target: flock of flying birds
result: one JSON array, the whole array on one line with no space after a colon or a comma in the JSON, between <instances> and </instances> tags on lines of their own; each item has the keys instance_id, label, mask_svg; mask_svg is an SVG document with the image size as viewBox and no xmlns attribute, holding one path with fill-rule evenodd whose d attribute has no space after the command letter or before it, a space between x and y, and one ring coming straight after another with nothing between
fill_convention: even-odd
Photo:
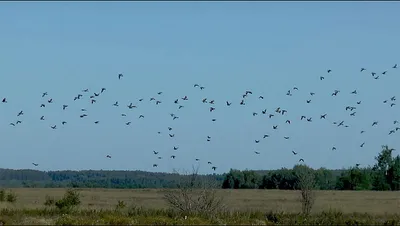
<instances>
[{"instance_id":1,"label":"flock of flying birds","mask_svg":"<svg viewBox=\"0 0 400 226\"><path fill-rule=\"evenodd\" d=\"M73 97L73 101L79 101L88 96L89 103L96 104L96 100L108 89L102 88L97 92L91 93L89 89L83 89L82 92ZM286 116L287 110L280 107L276 108L267 112L267 108L260 111L262 112L253 112L252 116L263 115L267 118ZM231 106L231 104L245 106L246 104L246 99L253 95L252 90L245 90L241 96L241 100L236 103L232 101L226 100L225 103L220 103L227 107ZM186 95L170 101L177 106L177 110L183 108L185 102L189 101L189 97ZM48 92L43 92L41 96L44 101L37 107L44 108L48 105L53 104L53 99L48 97L49 96ZM202 100L198 100L205 104L209 104L209 112L211 113L217 109L215 100L207 98L203 98ZM362 104L361 99L351 106L345 106L345 110L348 111L350 116L355 116L356 112L357 106ZM22 110L16 113L17 119L15 122L11 122L9 125L14 127L23 122L24 111ZM126 107L129 109L134 109L139 107L131 103L125 106L124 106L117 101L111 105L114 107ZM388 135L393 134L400 129L398 120L393 120L393 128L389 130ZM138 102L147 101L154 102L155 106L163 103L155 97L150 97L149 99L140 98ZM393 96L382 102L391 106L395 106L396 97ZM382 76L386 75L389 71L384 71L380 73L370 72L373 78L374 79L378 79ZM341 127L348 127L344 120L332 122L334 126ZM308 122L312 122L314 118L303 115L299 115L298 120L304 120ZM87 110L82 107L79 117L83 119L88 116ZM294 87L286 92L286 96L292 96L298 89L298 87ZM168 127L168 134L171 139L174 139L175 135L172 127ZM318 120L325 120L329 115L326 113L319 115ZM340 94L341 90L334 90L331 94L332 98ZM193 88L204 90L205 87L194 83ZM8 104L8 98L3 96L1 104ZM64 104L61 106L64 111L68 111L69 104ZM287 124L291 124L293 119L285 118L283 121ZM170 115L173 120L178 120L180 117L172 113ZM210 165L212 170L216 170L217 166L213 165L211 161L206 162ZM153 154L159 159L162 159L158 152L153 150ZM49 129L59 129L60 125L51 125ZM371 127L378 126L378 121L371 122ZM272 126L272 130L279 130L279 124ZM360 73L368 73L366 68L361 68ZM265 139L269 138L269 134L263 134L261 137ZM120 80L125 76L122 74L118 74L117 78ZM357 95L357 90L353 90L349 95ZM305 102L309 105L313 100L308 98ZM327 76L332 73L331 69L326 70ZM292 155L298 155L299 153L292 149ZM60 122L61 126L67 124L66 120ZM180 147L174 146L172 150L177 151ZM129 126L132 121L127 121L124 125ZM397 64L391 67L392 70L397 69ZM37 120L46 120L44 115ZM259 155L262 153L258 151L254 151L254 154ZM176 154L170 156L171 159L176 159ZM313 92L310 92L310 97L317 95ZM211 142L211 137L207 135L207 141ZM365 145L365 141L360 144L361 149ZM298 162L304 162L304 158L299 158ZM325 79L325 76L318 77L321 81ZM160 96L164 92L158 92L156 96ZM126 117L126 113L121 113L121 117ZM255 139L254 142L259 143L261 139ZM104 156L107 158L112 158L111 154ZM157 167L158 163L154 163L152 167ZM261 94L258 99L265 99ZM144 118L144 115L139 115L139 119ZM92 122L97 125L100 121L96 121ZM334 145L331 150L337 150ZM38 166L38 163L31 163L35 166ZM289 139L289 136L285 136L284 139ZM366 133L362 129L361 134ZM216 121L213 117L211 120ZM200 161L197 157L195 160ZM161 134L161 132L156 133Z\"/></svg>"}]
</instances>

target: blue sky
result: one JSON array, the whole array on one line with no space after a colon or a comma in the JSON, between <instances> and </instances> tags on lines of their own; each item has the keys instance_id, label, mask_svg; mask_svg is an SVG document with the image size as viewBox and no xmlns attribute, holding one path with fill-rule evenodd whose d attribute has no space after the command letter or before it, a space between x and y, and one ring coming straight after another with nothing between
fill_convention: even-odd
<instances>
[{"instance_id":1,"label":"blue sky","mask_svg":"<svg viewBox=\"0 0 400 226\"><path fill-rule=\"evenodd\" d=\"M388 136L389 131L394 128L393 121L399 119L399 104L392 107L382 101L399 94L400 70L390 68L400 61L400 32L398 26L400 5L396 2L296 2L79 2L3 2L0 9L0 98L7 97L8 103L0 104L1 168L33 168L32 162L39 163L38 170L114 169L159 171L186 170L199 163L201 172L211 173L209 161L218 167L216 172L225 172L231 168L270 169L293 166L302 157L311 167L341 168L360 163L366 165L371 164L383 144L399 149L399 132ZM103 87L107 89L92 106L86 93L81 100L73 101L74 97L87 87L92 95ZM269 115L278 107L288 110L287 114L269 118L260 112L266 108ZM214 99L216 111L209 113L210 104L201 103L202 98ZM186 95L190 100L178 102L186 107L179 110L173 101ZM356 116L351 117L345 109L348 105L357 107ZM247 89L254 93L247 97L245 106L238 105ZM331 123L342 120L350 127L337 127ZM52 97L55 102L43 108L38 107ZM312 118L313 122L300 121L301 114ZM81 108L86 108L88 117L80 119ZM169 138L167 126L173 128L174 138ZM8 124L19 119L24 122L13 127ZM300 90L292 90L293 96L287 96L286 92L295 86ZM160 106L149 100L152 96L161 101ZM377 81L370 75L372 71L380 75ZM205 86L204 90L192 87L196 83ZM335 98L330 95L336 89L341 91ZM175 113L180 119L172 120L169 113ZM162 161L153 154L153 150L160 152ZM327 112L327 120L320 120L319 116ZM126 108L131 101L138 109ZM62 111L62 104L69 104L68 110ZM374 120L379 121L378 127L371 127ZM124 73L124 79L118 80L118 73ZM50 94L43 99L40 95L46 91ZM111 106L115 101L119 101L120 107ZM229 107L224 104L227 100L234 103ZM25 111L23 116L15 116L21 110ZM263 134L270 134L269 138L262 139ZM349 94L356 88L358 95ZM360 73L360 67L364 67L368 70ZM279 125L278 130L273 130L272 125ZM128 121L133 121L129 127L124 124ZM174 160L168 158L173 154L177 156ZM288 119L293 122L289 125L284 123ZM300 154L294 157L292 149ZM157 163L159 167L153 168L152 163ZM210 142L206 141L208 135L212 137ZM387 75L379 74L387 69ZM44 114L45 121L38 120ZM108 153L113 159L105 158ZM321 82L319 76L326 76ZM253 117L253 111L260 114ZM257 145L254 139L261 139ZM202 159L195 164L195 158ZM138 118L141 113L145 119ZM313 99L309 105L307 99ZM365 147L359 147L365 141Z\"/></svg>"}]
</instances>

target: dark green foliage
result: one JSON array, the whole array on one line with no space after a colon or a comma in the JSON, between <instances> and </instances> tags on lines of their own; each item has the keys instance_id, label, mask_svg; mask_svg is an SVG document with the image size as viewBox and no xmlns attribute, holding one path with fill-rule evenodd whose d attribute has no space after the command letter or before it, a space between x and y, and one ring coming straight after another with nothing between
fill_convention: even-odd
<instances>
[{"instance_id":1,"label":"dark green foliage","mask_svg":"<svg viewBox=\"0 0 400 226\"><path fill-rule=\"evenodd\" d=\"M55 205L58 209L63 210L72 208L77 206L81 204L79 192L73 189L68 189L64 195L63 198L55 202Z\"/></svg>"}]
</instances>

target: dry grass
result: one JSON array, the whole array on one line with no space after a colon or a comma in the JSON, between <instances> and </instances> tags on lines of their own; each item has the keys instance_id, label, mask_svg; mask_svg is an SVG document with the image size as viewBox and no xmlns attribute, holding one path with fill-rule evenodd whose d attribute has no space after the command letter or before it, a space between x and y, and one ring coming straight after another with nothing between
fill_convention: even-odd
<instances>
[{"instance_id":1,"label":"dry grass","mask_svg":"<svg viewBox=\"0 0 400 226\"><path fill-rule=\"evenodd\" d=\"M315 213L332 210L332 209L339 210L344 213L352 213L356 212L360 213L377 214L397 214L400 210L400 192L394 192L354 191L317 191L315 204L312 212ZM224 198L224 202L230 211L245 211L254 210L267 212L270 211L282 211L288 213L297 213L301 211L301 204L299 200L300 195L298 191L262 190L218 190L216 193ZM105 189L79 189L82 196L81 200L82 202L81 208L88 209L114 209L119 200L124 201L128 206L132 205L139 206L150 209L166 209L167 205L163 198L164 192L158 189L137 189L133 190ZM42 208L46 195L52 196L57 199L62 197L67 189L41 188L20 188L13 190L18 197L16 204L0 203L0 206L12 208L26 208L31 209L38 208Z\"/></svg>"}]
</instances>

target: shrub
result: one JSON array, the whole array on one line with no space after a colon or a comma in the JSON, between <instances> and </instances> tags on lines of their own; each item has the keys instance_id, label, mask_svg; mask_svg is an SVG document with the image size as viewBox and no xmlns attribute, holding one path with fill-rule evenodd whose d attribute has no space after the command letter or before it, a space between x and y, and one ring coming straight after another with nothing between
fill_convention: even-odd
<instances>
[{"instance_id":1,"label":"shrub","mask_svg":"<svg viewBox=\"0 0 400 226\"><path fill-rule=\"evenodd\" d=\"M10 203L15 203L17 200L17 196L14 192L10 191L6 196L6 201Z\"/></svg>"},{"instance_id":2,"label":"shrub","mask_svg":"<svg viewBox=\"0 0 400 226\"><path fill-rule=\"evenodd\" d=\"M63 198L55 202L55 206L59 209L68 209L77 206L81 204L79 192L73 189L68 189L64 195Z\"/></svg>"},{"instance_id":3,"label":"shrub","mask_svg":"<svg viewBox=\"0 0 400 226\"><path fill-rule=\"evenodd\" d=\"M6 199L6 191L4 189L0 189L0 202L4 202Z\"/></svg>"},{"instance_id":4,"label":"shrub","mask_svg":"<svg viewBox=\"0 0 400 226\"><path fill-rule=\"evenodd\" d=\"M51 206L55 205L56 201L55 201L54 197L53 197L46 195L44 205L47 206Z\"/></svg>"}]
</instances>

